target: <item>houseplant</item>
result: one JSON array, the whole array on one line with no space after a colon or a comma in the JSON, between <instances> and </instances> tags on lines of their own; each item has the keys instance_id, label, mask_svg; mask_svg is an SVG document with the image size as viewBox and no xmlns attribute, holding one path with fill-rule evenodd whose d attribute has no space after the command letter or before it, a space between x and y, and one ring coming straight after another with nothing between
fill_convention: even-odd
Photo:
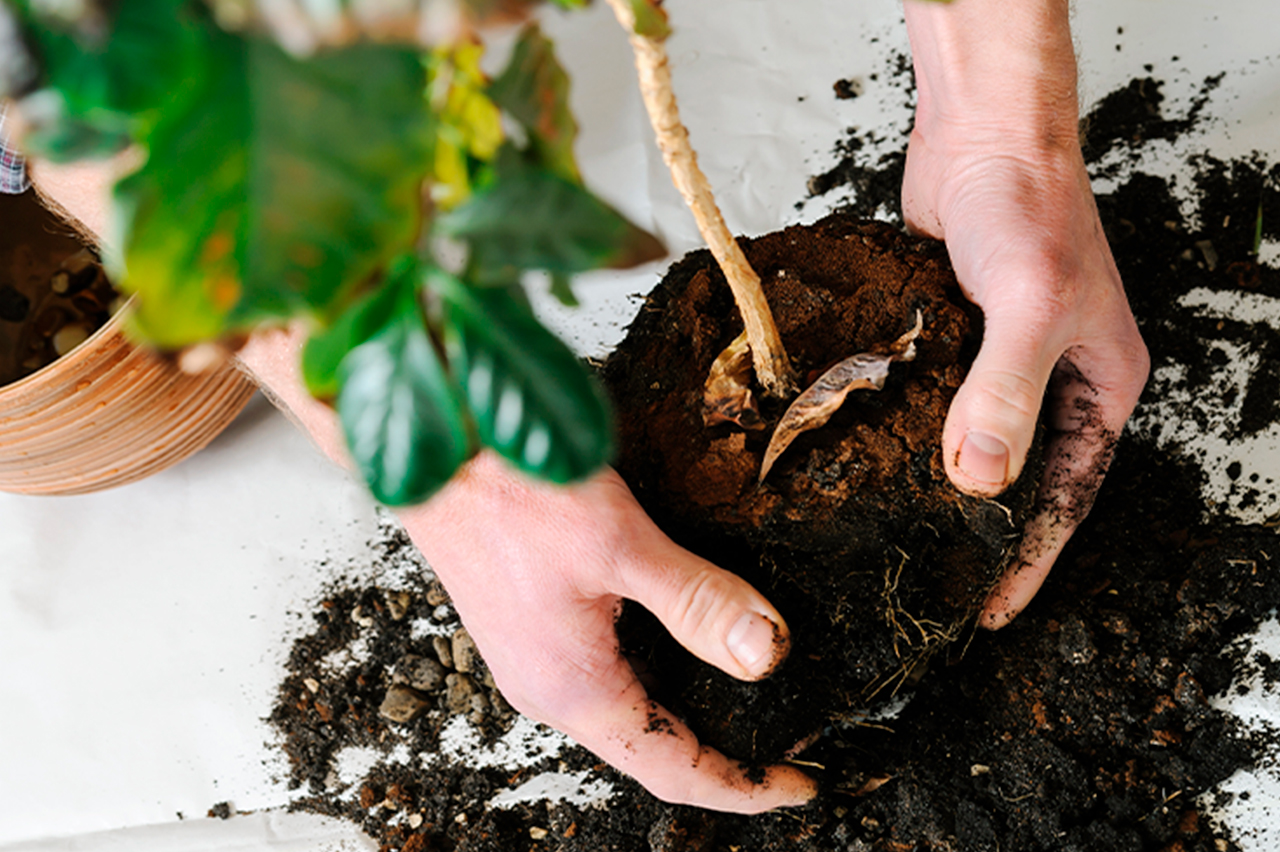
<instances>
[{"instance_id":1,"label":"houseplant","mask_svg":"<svg viewBox=\"0 0 1280 852\"><path fill-rule=\"evenodd\" d=\"M104 277L83 229L31 189L20 195L0 195L0 259L10 280L0 287L0 455L0 490L31 494L79 494L130 483L178 463L207 444L233 420L255 392L254 384L229 366L198 375L185 375L174 363L130 343L123 333L121 316L111 311L118 298Z\"/></svg>"},{"instance_id":2,"label":"houseplant","mask_svg":"<svg viewBox=\"0 0 1280 852\"><path fill-rule=\"evenodd\" d=\"M314 325L303 368L313 392L336 401L354 457L377 495L389 503L409 503L432 492L483 442L522 468L560 481L583 477L608 455L603 405L566 350L535 325L514 287L523 268L546 268L562 294L565 275L595 263L625 263L653 256L655 243L582 192L568 149L573 127L563 106L563 78L536 29L525 30L508 69L490 84L477 72L477 47L463 28L421 64L406 48L364 44L320 48L324 39L284 39L291 50L319 52L297 59L260 33L253 15L237 15L228 4L174 5L114 11L114 17L51 20L46 10L28 3L18 8L51 83L25 98L33 145L56 156L144 145L146 162L117 191L127 222L121 270L140 300L132 327L162 347L217 353L201 341L213 335L232 342L260 322L279 322L298 310ZM152 91L129 78L125 34L151 45L168 82ZM660 8L642 3L630 6L629 29L659 28ZM904 313L905 326L882 340L897 361L910 352L912 319ZM449 266L435 241L443 236L468 242L467 260ZM524 128L504 142L500 111ZM172 25L160 38L143 38L159 20ZM207 183L186 183L195 167L213 177ZM335 144L322 152L311 145L319 136ZM424 181L432 188L425 206L418 193ZM751 344L756 359L769 347Z\"/></svg>"},{"instance_id":3,"label":"houseplant","mask_svg":"<svg viewBox=\"0 0 1280 852\"><path fill-rule=\"evenodd\" d=\"M546 269L556 295L571 301L567 277L586 268L639 263L663 253L656 239L627 222L583 187L571 149L576 128L565 101L567 82L548 41L533 24L525 29L505 71L490 82L478 69L482 48L471 26L477 16L516 13L526 4L468 4L425 55L402 42L417 35L417 25L378 16L379 4L349 4L334 18L281 19L241 3L148 2L57 7L25 0L4 6L5 91L21 98L29 148L56 161L134 149L143 161L114 191L124 231L120 251L108 264L136 304L128 322L132 336L191 361L214 362L253 329L301 316L312 328L302 367L310 391L337 406L355 462L379 499L397 505L425 500L483 442L524 470L561 482L583 478L608 459L611 443L605 401L570 351L534 321L518 285L524 269ZM445 239L468 246L466 261L448 267L438 246ZM504 131L503 115L521 129Z\"/></svg>"},{"instance_id":4,"label":"houseplant","mask_svg":"<svg viewBox=\"0 0 1280 852\"><path fill-rule=\"evenodd\" d=\"M115 188L123 225L122 251L111 263L137 304L128 321L133 335L190 360L214 360L254 329L302 317L311 328L301 367L310 392L336 406L352 457L377 498L394 506L418 502L436 491L479 446L490 446L518 468L560 483L584 478L611 457L612 437L605 399L568 349L536 323L519 287L524 270L546 270L559 297L572 300L568 276L591 267L634 264L660 256L659 244L583 188L572 150L576 126L567 106L567 78L536 24L524 27L505 70L490 81L481 71L475 21L498 10L488 3L469 3L448 21L379 16L391 6L358 3L282 16L280 5L166 0L64 7L23 0L7 6L8 88L21 97L32 149L63 159L135 150L141 165ZM756 276L721 222L674 106L662 43L670 31L660 2L609 0L637 50L645 98L678 185L690 201L733 288L746 332L721 344L714 390L732 400L718 414L738 422L754 407L751 364L767 398L785 401L797 385ZM880 352L881 385L891 362L912 357L914 334L928 344L937 335L904 309L898 326L860 344ZM823 423L862 375L844 381L792 435ZM450 262L445 241L465 244L465 260ZM436 39L424 59L405 41ZM948 626L924 644L931 650L955 632ZM959 608L967 615L988 576ZM859 353L842 351L822 355L837 361ZM785 450L777 445L765 467Z\"/></svg>"}]
</instances>

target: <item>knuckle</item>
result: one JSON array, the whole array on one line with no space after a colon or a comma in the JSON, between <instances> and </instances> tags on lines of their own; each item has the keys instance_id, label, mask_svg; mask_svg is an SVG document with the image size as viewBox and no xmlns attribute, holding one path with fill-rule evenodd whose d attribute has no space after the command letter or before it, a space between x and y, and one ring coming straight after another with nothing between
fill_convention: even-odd
<instances>
[{"instance_id":1,"label":"knuckle","mask_svg":"<svg viewBox=\"0 0 1280 852\"><path fill-rule=\"evenodd\" d=\"M684 636L693 635L707 626L723 606L723 583L710 569L699 572L691 577L684 578L673 599L674 612L669 614Z\"/></svg>"},{"instance_id":2,"label":"knuckle","mask_svg":"<svg viewBox=\"0 0 1280 852\"><path fill-rule=\"evenodd\" d=\"M984 373L978 386L973 404L983 406L990 416L1009 425L1016 425L1014 421L1032 420L1038 416L1044 389L1027 376L1010 370L996 369Z\"/></svg>"}]
</instances>

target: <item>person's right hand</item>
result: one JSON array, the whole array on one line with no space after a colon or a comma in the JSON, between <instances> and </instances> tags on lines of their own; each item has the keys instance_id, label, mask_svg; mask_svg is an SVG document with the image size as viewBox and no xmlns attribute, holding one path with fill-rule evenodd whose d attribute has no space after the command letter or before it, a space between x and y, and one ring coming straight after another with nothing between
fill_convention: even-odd
<instances>
[{"instance_id":1,"label":"person's right hand","mask_svg":"<svg viewBox=\"0 0 1280 852\"><path fill-rule=\"evenodd\" d=\"M506 699L521 713L559 729L665 801L724 811L751 813L806 803L817 792L813 781L792 766L770 766L757 782L745 766L703 745L685 724L651 699L619 647L614 624L624 598L642 603L689 651L740 680L765 678L784 658L790 645L786 625L775 609L746 582L677 546L649 520L617 473L607 469L583 484L565 487L526 480L487 451L474 459L428 504L400 513L406 528L446 588Z\"/></svg>"},{"instance_id":2,"label":"person's right hand","mask_svg":"<svg viewBox=\"0 0 1280 852\"><path fill-rule=\"evenodd\" d=\"M996 496L1019 476L1045 406L1044 478L1018 556L988 598L981 624L995 629L1009 623L1033 598L1071 534L1089 512L1124 425L1145 383L1150 364L1101 225L1078 140L1076 69L1065 0L959 0L949 5L908 0L906 4L920 94L903 185L903 213L912 231L944 240L965 296L982 308L985 320L981 351L951 405L941 441L948 474L960 491L980 496Z\"/></svg>"}]
</instances>

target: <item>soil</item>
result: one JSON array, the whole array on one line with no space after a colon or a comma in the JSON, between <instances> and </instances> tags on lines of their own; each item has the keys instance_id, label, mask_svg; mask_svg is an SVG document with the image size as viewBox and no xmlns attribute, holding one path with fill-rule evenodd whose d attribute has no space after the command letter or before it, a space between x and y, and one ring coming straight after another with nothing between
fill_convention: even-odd
<instances>
[{"instance_id":1,"label":"soil","mask_svg":"<svg viewBox=\"0 0 1280 852\"><path fill-rule=\"evenodd\" d=\"M645 640L662 632L638 609L620 626L626 650L681 687L658 698L693 720L702 740L742 760L771 762L830 723L833 714L854 714L920 676L932 655L963 637L991 586L1013 555L1041 473L1034 457L1019 481L996 501L963 496L946 478L940 444L943 419L981 340L981 313L963 298L941 243L908 237L891 225L839 215L741 243L763 282L784 342L806 388L827 368L846 357L891 343L922 319L915 360L894 366L882 391L856 391L827 425L798 437L758 486L762 456L787 401L761 400L766 428L748 432L731 423L707 428L702 419L703 383L713 360L743 329L723 278L707 251L692 253L669 271L602 370L617 413L621 451L615 465L651 517L676 541L749 580L772 600L789 623L799 623L790 660L764 684L743 685L671 647ZM720 707L734 707L731 723Z\"/></svg>"},{"instance_id":2,"label":"soil","mask_svg":"<svg viewBox=\"0 0 1280 852\"><path fill-rule=\"evenodd\" d=\"M19 195L0 195L0 386L25 378L71 350L105 324L115 308L118 296L104 275L97 253L83 241L79 231L41 202L34 189Z\"/></svg>"},{"instance_id":3,"label":"soil","mask_svg":"<svg viewBox=\"0 0 1280 852\"><path fill-rule=\"evenodd\" d=\"M669 332L681 369L670 375L646 348L612 360L606 374L625 363L636 413L622 416L623 466L642 501L684 543L749 576L787 616L796 647L780 675L759 685L739 685L694 663L637 612L624 621L624 642L649 663L658 697L684 714L701 734L744 760L773 759L803 737L808 747L795 758L822 781L823 795L806 809L741 818L664 805L577 747L532 748L516 770L446 749L462 725L483 745L514 734L521 725L486 681L482 663L467 659L454 614L421 565L397 585L336 584L316 610L314 631L297 641L272 719L281 734L298 807L356 820L386 850L621 850L647 852L802 850L853 852L1214 852L1239 848L1207 815L1217 784L1277 747L1209 703L1246 674L1273 683L1279 667L1258 656L1248 663L1239 642L1280 605L1274 528L1233 523L1204 502L1205 471L1156 426L1126 431L1096 504L1029 610L1000 633L975 632L964 618L1001 560L1009 521L945 489L936 448L937 420L979 333L975 313L958 301L938 248L901 237L893 228L839 217L816 227L819 251L880 249L855 267L879 269L899 301L889 308L818 273L826 259L793 276L794 231L751 241L787 336L803 326L819 341L810 352L797 340L792 351L807 371L898 337L918 306L925 316L920 359L894 367L884 392L857 392L827 427L797 441L758 490L753 480L762 437L725 425L703 430L690 385L734 334L727 298L697 254L678 265L642 312L635 333ZM1254 436L1277 421L1280 331L1185 309L1179 300L1201 290L1280 297L1280 273L1259 261L1257 239L1280 238L1280 169L1257 156L1227 163L1199 155L1182 170L1193 175L1193 206L1179 205L1169 180L1141 171L1145 142L1187 133L1200 115L1166 118L1156 80L1136 80L1102 101L1087 121L1087 154L1097 173L1118 183L1098 204L1157 375L1139 408L1139 421L1207 418L1194 396L1221 392L1241 413L1230 423L1231 439ZM595 803L534 799L503 808L485 806L495 795L548 773L606 785L611 794ZM1242 460L1230 468L1235 505L1267 505L1276 488ZM827 519L806 538L793 509L822 498L876 521ZM1209 388L1229 351L1261 352L1255 369L1235 391ZM943 576L941 541L964 541L959 578ZM671 442L648 434L649 422L665 419L698 427ZM400 559L412 546L390 527L373 557ZM392 692L417 708L407 723L381 715ZM958 641L914 664L929 635ZM877 169L847 144L849 175ZM916 516L951 524L945 535L930 536ZM817 584L822 563L838 569L827 592ZM869 543L860 551L845 524Z\"/></svg>"}]
</instances>

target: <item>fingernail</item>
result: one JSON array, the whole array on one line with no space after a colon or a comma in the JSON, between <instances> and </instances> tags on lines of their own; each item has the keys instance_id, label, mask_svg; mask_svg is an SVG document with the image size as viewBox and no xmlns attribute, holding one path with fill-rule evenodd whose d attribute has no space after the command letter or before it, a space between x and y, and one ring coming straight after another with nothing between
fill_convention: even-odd
<instances>
[{"instance_id":1,"label":"fingernail","mask_svg":"<svg viewBox=\"0 0 1280 852\"><path fill-rule=\"evenodd\" d=\"M746 670L754 674L764 667L764 663L771 659L774 645L775 627L769 620L755 613L748 612L741 616L730 631L726 640L729 651Z\"/></svg>"},{"instance_id":2,"label":"fingernail","mask_svg":"<svg viewBox=\"0 0 1280 852\"><path fill-rule=\"evenodd\" d=\"M988 434L974 431L967 434L961 447L957 461L959 469L968 477L980 482L998 485L1003 485L1006 481L1008 466L1008 449L1000 439Z\"/></svg>"}]
</instances>

